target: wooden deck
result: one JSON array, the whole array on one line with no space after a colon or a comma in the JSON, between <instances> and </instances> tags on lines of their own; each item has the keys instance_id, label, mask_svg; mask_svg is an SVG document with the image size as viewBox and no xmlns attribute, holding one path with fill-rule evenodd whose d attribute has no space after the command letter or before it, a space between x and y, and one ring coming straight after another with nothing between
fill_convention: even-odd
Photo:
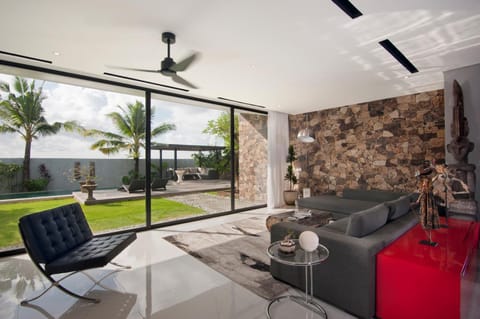
<instances>
[{"instance_id":1,"label":"wooden deck","mask_svg":"<svg viewBox=\"0 0 480 319\"><path fill-rule=\"evenodd\" d=\"M152 197L168 197L187 194L214 191L230 190L230 180L193 180L191 181L182 181L180 184L170 180L167 184L166 190L152 191ZM130 193L116 189L108 189L106 190L95 190L93 193L94 200L86 201L88 193L76 192L72 193L73 197L80 203L88 205L93 205L103 203L108 203L129 200L145 199L145 192L140 192Z\"/></svg>"}]
</instances>

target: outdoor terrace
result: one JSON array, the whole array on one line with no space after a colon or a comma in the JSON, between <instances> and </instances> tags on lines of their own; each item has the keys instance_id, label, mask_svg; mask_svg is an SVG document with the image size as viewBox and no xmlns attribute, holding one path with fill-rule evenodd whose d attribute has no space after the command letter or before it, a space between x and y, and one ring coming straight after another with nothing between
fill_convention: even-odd
<instances>
[{"instance_id":1,"label":"outdoor terrace","mask_svg":"<svg viewBox=\"0 0 480 319\"><path fill-rule=\"evenodd\" d=\"M180 195L185 195L195 193L211 192L228 191L230 188L230 181L226 180L201 180L183 181L180 183L170 180L167 184L166 190L158 190L152 191L152 197L170 197ZM107 189L105 190L95 190L93 193L95 200L88 201L87 205L93 205L103 203L108 203L128 200L145 199L145 191L130 193L123 190L115 189ZM72 192L73 197L82 204L85 204L88 194L80 191Z\"/></svg>"}]
</instances>

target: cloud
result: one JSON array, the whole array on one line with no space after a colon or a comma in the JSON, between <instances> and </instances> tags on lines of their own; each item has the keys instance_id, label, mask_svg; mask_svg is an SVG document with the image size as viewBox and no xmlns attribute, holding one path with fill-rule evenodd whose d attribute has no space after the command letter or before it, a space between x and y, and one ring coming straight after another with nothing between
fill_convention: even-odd
<instances>
[{"instance_id":1,"label":"cloud","mask_svg":"<svg viewBox=\"0 0 480 319\"><path fill-rule=\"evenodd\" d=\"M45 117L50 123L74 120L86 128L117 132L111 121L106 115L109 113L119 111L118 105L124 106L128 103L133 103L138 100L144 102L142 97L99 90L71 85L49 82L45 82L43 89L46 98L42 104L45 110ZM209 145L223 145L223 141L213 136L202 133L209 121L217 118L222 112L218 110L158 100L152 100L155 111L152 121L152 128L166 122L175 124L177 129L154 138L154 141L163 143L176 144ZM129 154L125 152L109 156L103 155L100 151L89 149L96 138L86 138L74 133L61 132L52 136L39 137L33 141L31 151L32 158L124 158ZM0 158L23 158L25 142L18 134L0 134ZM0 74L0 81L6 81L12 84L15 77ZM179 157L190 158L190 152L182 152ZM39 86L43 81L37 81ZM171 157L165 153L166 158Z\"/></svg>"}]
</instances>

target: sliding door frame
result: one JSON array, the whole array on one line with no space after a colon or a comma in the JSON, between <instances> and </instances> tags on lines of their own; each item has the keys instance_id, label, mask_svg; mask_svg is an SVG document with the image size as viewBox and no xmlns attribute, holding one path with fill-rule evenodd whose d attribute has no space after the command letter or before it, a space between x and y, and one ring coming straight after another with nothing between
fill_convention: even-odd
<instances>
[{"instance_id":1,"label":"sliding door frame","mask_svg":"<svg viewBox=\"0 0 480 319\"><path fill-rule=\"evenodd\" d=\"M115 234L133 231L137 232L157 228L185 223L226 215L233 214L259 208L266 207L266 203L239 209L235 209L235 184L236 186L235 165L235 127L234 123L235 110L242 110L259 114L268 115L267 111L258 110L247 107L238 106L222 101L186 95L181 93L167 91L158 89L154 89L139 85L125 83L98 77L59 70L0 59L0 65L20 69L43 73L95 83L102 84L145 92L146 120L145 157L146 186L145 203L145 207L146 217L144 226L109 232L109 234ZM151 99L153 93L159 95L225 107L229 110L230 120L230 133L231 161L230 165L231 171L231 188L230 193L231 205L231 209L228 211L197 216L176 220L152 224L151 217L151 169L150 165L151 161ZM19 248L0 252L0 257L20 254L25 252L25 248Z\"/></svg>"}]
</instances>

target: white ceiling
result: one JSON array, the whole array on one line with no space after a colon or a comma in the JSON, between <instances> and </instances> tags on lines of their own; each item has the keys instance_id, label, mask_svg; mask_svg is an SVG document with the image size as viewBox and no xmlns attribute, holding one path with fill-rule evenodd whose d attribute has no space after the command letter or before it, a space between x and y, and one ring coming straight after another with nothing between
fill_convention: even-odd
<instances>
[{"instance_id":1,"label":"white ceiling","mask_svg":"<svg viewBox=\"0 0 480 319\"><path fill-rule=\"evenodd\" d=\"M52 67L101 76L105 71L168 85L179 86L163 75L111 69L108 65L158 69L166 53L166 46L161 40L162 31L171 31L177 35L177 41L172 47L172 56L177 62L193 51L201 52L201 58L180 75L201 88L189 92L193 95L210 98L223 97L266 106L270 109L294 114L429 90L443 88L443 71L480 63L480 0L352 0L353 4L365 15L353 20L329 0L182 0L100 0L67 1L63 0L2 0L0 4L0 50L54 61ZM405 78L410 74L377 43L387 37L414 63L420 72ZM36 64L24 59L19 59L0 54L0 59Z\"/></svg>"}]
</instances>

